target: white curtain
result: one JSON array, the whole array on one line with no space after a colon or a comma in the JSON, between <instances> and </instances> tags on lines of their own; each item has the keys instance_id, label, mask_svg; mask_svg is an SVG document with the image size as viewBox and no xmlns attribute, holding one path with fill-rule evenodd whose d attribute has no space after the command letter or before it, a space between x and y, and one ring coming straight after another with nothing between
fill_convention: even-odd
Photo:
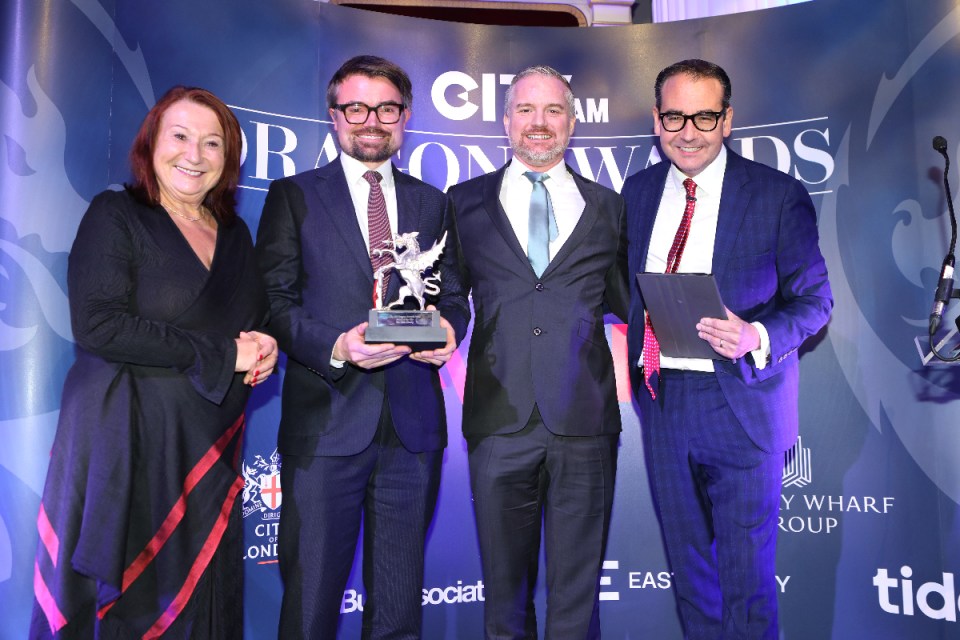
<instances>
[{"instance_id":1,"label":"white curtain","mask_svg":"<svg viewBox=\"0 0 960 640\"><path fill-rule=\"evenodd\" d=\"M657 23L726 14L787 5L807 1L809 0L651 0L653 22Z\"/></svg>"}]
</instances>

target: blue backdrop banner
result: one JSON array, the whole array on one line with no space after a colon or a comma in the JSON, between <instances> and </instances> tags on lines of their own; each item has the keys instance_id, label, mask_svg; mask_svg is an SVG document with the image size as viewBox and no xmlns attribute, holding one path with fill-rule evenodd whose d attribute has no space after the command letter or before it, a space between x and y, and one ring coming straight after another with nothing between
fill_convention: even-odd
<instances>
[{"instance_id":1,"label":"blue backdrop banner","mask_svg":"<svg viewBox=\"0 0 960 640\"><path fill-rule=\"evenodd\" d=\"M80 219L96 192L128 180L127 152L140 122L157 97L174 84L203 85L231 105L245 135L239 212L255 230L269 181L328 163L338 153L323 94L329 78L347 57L367 52L393 59L410 73L414 87L413 116L396 163L402 170L442 188L502 166L510 154L502 123L504 93L513 73L531 64L549 64L569 76L577 99L577 123L566 161L582 175L619 190L625 177L661 159L652 131L653 81L659 69L682 58L703 57L725 66L733 81L731 149L798 177L813 195L836 304L830 326L806 345L801 358L801 438L785 464L777 563L783 639L960 639L958 588L960 517L960 368L925 361L914 340L926 334L927 315L949 234L941 159L930 146L933 135L944 135L956 157L960 138L960 8L955 0L878 0L868 3L822 0L758 12L664 24L595 29L487 27L403 18L301 0L169 0L145 5L131 0L50 0L3 3L0 15L0 285L0 584L1 638L24 638L31 610L37 512L66 372L75 357L66 294L66 259ZM638 422L628 390L624 325L608 324L607 333L616 363L623 423L613 519L600 593L604 638L680 639L671 581L647 484ZM467 343L441 371L451 431L437 513L429 539L423 604L426 638L479 639L484 598L460 421ZM243 459L247 638L275 638L281 588L275 557L282 498L276 442L281 375L254 392ZM342 601L343 637L358 637L365 596L356 569ZM945 324L953 327L956 310L950 306Z\"/></svg>"}]
</instances>

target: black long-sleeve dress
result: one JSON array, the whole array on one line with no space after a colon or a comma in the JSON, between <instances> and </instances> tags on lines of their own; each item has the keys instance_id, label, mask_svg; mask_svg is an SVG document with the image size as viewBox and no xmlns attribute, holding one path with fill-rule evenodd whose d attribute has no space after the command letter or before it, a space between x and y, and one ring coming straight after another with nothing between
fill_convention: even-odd
<instances>
[{"instance_id":1,"label":"black long-sleeve dress","mask_svg":"<svg viewBox=\"0 0 960 640\"><path fill-rule=\"evenodd\" d=\"M266 298L255 263L250 232L241 220L219 226L212 265L208 271L163 208L140 205L129 192L104 192L95 198L82 221L69 258L68 287L77 358L66 379L59 421L38 520L40 538L35 571L35 603L30 638L126 638L131 637L242 638L242 530L237 499L244 482L238 472L248 387L234 370L238 332L263 326L267 312Z\"/></svg>"}]
</instances>

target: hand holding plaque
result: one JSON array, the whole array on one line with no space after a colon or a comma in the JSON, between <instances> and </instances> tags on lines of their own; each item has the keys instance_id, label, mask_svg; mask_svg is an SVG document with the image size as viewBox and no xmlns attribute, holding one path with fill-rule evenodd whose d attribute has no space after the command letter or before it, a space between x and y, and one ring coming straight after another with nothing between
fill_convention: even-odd
<instances>
[{"instance_id":1,"label":"hand holding plaque","mask_svg":"<svg viewBox=\"0 0 960 640\"><path fill-rule=\"evenodd\" d=\"M416 352L441 348L447 344L447 331L441 326L439 310L425 310L427 295L438 295L441 274L433 268L445 249L446 233L428 250L421 252L417 239L418 231L394 235L391 248L375 249L377 255L388 254L392 261L380 267L374 275L374 296L375 308L370 310L365 339L366 343L389 343L408 346ZM383 289L384 275L393 269L404 282L399 291L398 298L384 307L383 300L386 293ZM408 297L413 297L419 306L417 310L395 309L402 306Z\"/></svg>"}]
</instances>

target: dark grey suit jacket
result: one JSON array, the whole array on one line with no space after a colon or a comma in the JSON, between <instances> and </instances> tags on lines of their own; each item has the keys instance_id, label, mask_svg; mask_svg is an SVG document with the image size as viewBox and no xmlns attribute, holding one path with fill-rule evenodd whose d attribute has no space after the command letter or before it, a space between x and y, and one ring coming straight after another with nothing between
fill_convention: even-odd
<instances>
[{"instance_id":1,"label":"dark grey suit jacket","mask_svg":"<svg viewBox=\"0 0 960 640\"><path fill-rule=\"evenodd\" d=\"M476 321L471 339L464 399L463 432L468 439L494 434L510 434L524 428L536 404L548 429L558 435L594 435L619 433L621 425L611 353L604 332L604 314L607 309L625 319L629 305L626 275L626 215L621 196L572 172L586 205L578 224L541 277L536 276L499 201L499 191L505 168L452 187L448 193L453 203L464 260L464 285L471 289Z\"/></svg>"}]
</instances>

